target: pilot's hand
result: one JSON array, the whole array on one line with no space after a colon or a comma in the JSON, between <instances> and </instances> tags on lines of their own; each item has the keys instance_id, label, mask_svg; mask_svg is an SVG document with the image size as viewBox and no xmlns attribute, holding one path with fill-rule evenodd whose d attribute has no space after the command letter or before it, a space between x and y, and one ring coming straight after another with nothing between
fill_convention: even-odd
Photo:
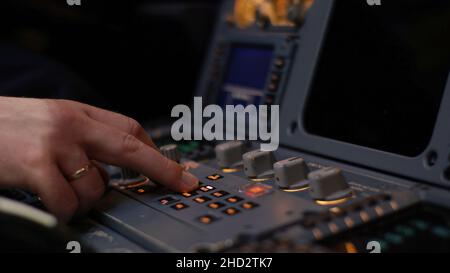
<instances>
[{"instance_id":1,"label":"pilot's hand","mask_svg":"<svg viewBox=\"0 0 450 273\"><path fill-rule=\"evenodd\" d=\"M86 212L104 194L106 178L96 161L132 169L157 181L176 191L190 191L198 187L198 179L183 170L181 166L161 155L152 141L140 125L132 119L122 115L72 101L58 100L47 100L0 97L0 188L22 188L35 193L41 198L45 206L62 221L68 221L74 214ZM91 165L87 172L81 171L83 167Z\"/></svg>"}]
</instances>

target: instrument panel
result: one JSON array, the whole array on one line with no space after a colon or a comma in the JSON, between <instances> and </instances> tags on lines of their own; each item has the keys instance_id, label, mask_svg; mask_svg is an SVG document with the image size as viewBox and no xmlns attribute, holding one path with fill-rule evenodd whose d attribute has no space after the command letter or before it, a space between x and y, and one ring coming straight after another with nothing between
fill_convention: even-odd
<instances>
[{"instance_id":1,"label":"instrument panel","mask_svg":"<svg viewBox=\"0 0 450 273\"><path fill-rule=\"evenodd\" d=\"M276 105L280 107L280 148L274 152L261 151L258 141L182 141L174 143L170 135L170 122L163 126L147 129L164 155L177 162L200 179L200 187L193 192L177 193L161 187L158 183L129 170L122 171L112 167L110 190L92 212L86 224L71 227L95 252L127 251L134 252L217 252L224 253L311 252L444 252L450 250L450 122L449 48L450 5L445 1L410 0L386 1L380 6L372 6L361 0L225 0L222 4L196 93L206 104L216 104L223 108L227 105Z\"/></svg>"},{"instance_id":2,"label":"instrument panel","mask_svg":"<svg viewBox=\"0 0 450 273\"><path fill-rule=\"evenodd\" d=\"M384 2L380 8L367 5L366 1L351 0L323 1L292 1L237 0L224 1L197 92L208 103L224 105L279 105L281 110L280 127L281 147L275 152L258 151L258 142L198 142L178 143L181 152L180 163L201 179L201 186L195 192L179 194L161 188L150 181L140 184L113 184L114 189L96 209L94 219L150 251L163 252L377 252L447 251L450 232L448 179L450 136L448 75L450 58L446 58L447 30L450 8L441 0L430 6L428 1L404 1L394 4ZM443 44L439 62L426 63L427 49L439 42ZM162 146L171 142L170 135L158 134L157 143ZM428 134L428 141L419 146L420 133ZM429 88L425 97L415 97L425 88ZM364 134L357 133L366 127L375 131ZM390 123L398 122L389 130L382 129ZM433 27L433 31L420 27L420 23ZM401 5L410 5L409 9L401 9ZM426 120L424 114L435 117ZM422 132L413 132L415 127Z\"/></svg>"}]
</instances>

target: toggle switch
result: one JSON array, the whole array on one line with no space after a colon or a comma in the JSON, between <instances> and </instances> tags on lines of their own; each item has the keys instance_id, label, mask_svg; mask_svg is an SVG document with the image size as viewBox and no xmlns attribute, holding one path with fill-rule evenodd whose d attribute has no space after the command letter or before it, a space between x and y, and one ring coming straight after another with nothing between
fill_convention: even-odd
<instances>
[{"instance_id":1,"label":"toggle switch","mask_svg":"<svg viewBox=\"0 0 450 273\"><path fill-rule=\"evenodd\" d=\"M307 177L309 170L305 162L302 158L298 157L295 157L277 162L273 165L275 176L275 180L278 186L283 189L298 189L307 188L308 184Z\"/></svg>"},{"instance_id":2,"label":"toggle switch","mask_svg":"<svg viewBox=\"0 0 450 273\"><path fill-rule=\"evenodd\" d=\"M178 150L178 146L175 144L171 144L167 145L160 147L160 150L163 155L169 159L178 163L180 162L180 160L181 156L179 151Z\"/></svg>"},{"instance_id":3,"label":"toggle switch","mask_svg":"<svg viewBox=\"0 0 450 273\"><path fill-rule=\"evenodd\" d=\"M245 151L245 144L241 141L231 141L227 142L217 145L215 148L216 157L219 167L224 168L235 168L242 165L242 156Z\"/></svg>"},{"instance_id":4,"label":"toggle switch","mask_svg":"<svg viewBox=\"0 0 450 273\"><path fill-rule=\"evenodd\" d=\"M244 154L243 156L244 170L245 174L250 178L262 178L269 177L273 175L273 171L272 169L275 162L275 158L272 152L256 150L257 151L252 151Z\"/></svg>"},{"instance_id":5,"label":"toggle switch","mask_svg":"<svg viewBox=\"0 0 450 273\"><path fill-rule=\"evenodd\" d=\"M308 177L310 188L310 193L313 198L317 200L326 201L330 201L339 200L347 198L351 196L352 191L347 182L340 169L332 167L328 167L309 173Z\"/></svg>"}]
</instances>

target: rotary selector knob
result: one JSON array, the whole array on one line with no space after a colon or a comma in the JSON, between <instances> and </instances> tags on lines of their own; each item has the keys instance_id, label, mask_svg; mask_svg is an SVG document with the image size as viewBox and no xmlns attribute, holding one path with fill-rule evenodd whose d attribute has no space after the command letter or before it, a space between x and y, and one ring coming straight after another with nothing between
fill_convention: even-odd
<instances>
[{"instance_id":1,"label":"rotary selector knob","mask_svg":"<svg viewBox=\"0 0 450 273\"><path fill-rule=\"evenodd\" d=\"M245 174L250 178L256 178L267 177L273 175L273 171L272 169L275 162L275 158L272 152L256 150L257 151L252 151L244 154L243 156L244 170Z\"/></svg>"},{"instance_id":2,"label":"rotary selector knob","mask_svg":"<svg viewBox=\"0 0 450 273\"><path fill-rule=\"evenodd\" d=\"M274 172L275 176L275 180L277 184L280 188L285 189L304 188L308 186L308 181L306 181L309 170L305 162L302 158L298 157L294 157L288 159L277 162L273 165Z\"/></svg>"},{"instance_id":3,"label":"rotary selector knob","mask_svg":"<svg viewBox=\"0 0 450 273\"><path fill-rule=\"evenodd\" d=\"M118 184L116 185L127 187L133 187L133 185L139 185L142 183L148 182L148 178L133 170L126 168L122 168L121 171L121 175L122 179L116 183Z\"/></svg>"},{"instance_id":4,"label":"rotary selector knob","mask_svg":"<svg viewBox=\"0 0 450 273\"><path fill-rule=\"evenodd\" d=\"M310 193L313 198L317 200L321 200L328 201L338 200L350 196L352 191L345 179L340 169L332 167L328 167L309 173L308 177L310 188Z\"/></svg>"},{"instance_id":5,"label":"rotary selector knob","mask_svg":"<svg viewBox=\"0 0 450 273\"><path fill-rule=\"evenodd\" d=\"M181 155L176 144L170 144L168 145L167 145L160 147L160 150L163 155L169 159L174 161L178 163L180 162Z\"/></svg>"},{"instance_id":6,"label":"rotary selector knob","mask_svg":"<svg viewBox=\"0 0 450 273\"><path fill-rule=\"evenodd\" d=\"M141 181L144 179L141 174L130 169L126 168L122 168L122 180L126 183L133 183Z\"/></svg>"},{"instance_id":7,"label":"rotary selector knob","mask_svg":"<svg viewBox=\"0 0 450 273\"><path fill-rule=\"evenodd\" d=\"M245 144L240 141L231 141L227 142L217 145L215 148L216 157L219 167L224 168L233 168L242 165L242 157L245 151Z\"/></svg>"}]
</instances>

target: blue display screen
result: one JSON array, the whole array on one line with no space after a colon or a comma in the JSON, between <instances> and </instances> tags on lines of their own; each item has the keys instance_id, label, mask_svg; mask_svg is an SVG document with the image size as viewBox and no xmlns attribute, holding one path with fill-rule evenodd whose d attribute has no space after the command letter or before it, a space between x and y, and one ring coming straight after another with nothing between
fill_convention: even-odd
<instances>
[{"instance_id":1,"label":"blue display screen","mask_svg":"<svg viewBox=\"0 0 450 273\"><path fill-rule=\"evenodd\" d=\"M228 63L228 68L222 85L219 99L219 103L221 106L230 105L243 105L245 106L250 104L259 105L261 102L264 95L266 82L270 69L273 56L273 48L269 47L233 46L230 51L230 57Z\"/></svg>"}]
</instances>

